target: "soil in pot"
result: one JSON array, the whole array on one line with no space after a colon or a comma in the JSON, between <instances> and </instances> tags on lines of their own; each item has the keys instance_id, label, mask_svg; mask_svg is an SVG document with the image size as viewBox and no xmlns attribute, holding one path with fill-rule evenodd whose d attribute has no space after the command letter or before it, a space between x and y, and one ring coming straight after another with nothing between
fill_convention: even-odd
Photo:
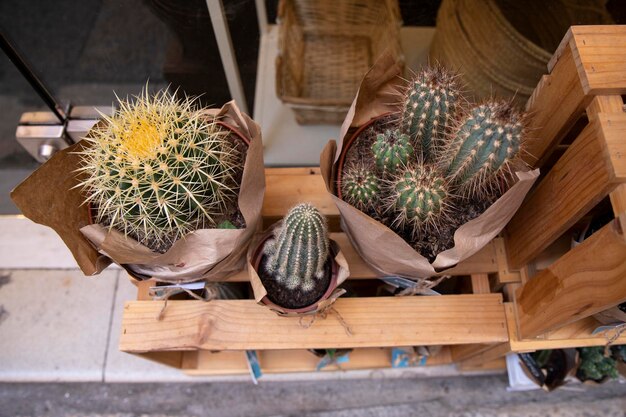
<instances>
[{"instance_id":1,"label":"soil in pot","mask_svg":"<svg viewBox=\"0 0 626 417\"><path fill-rule=\"evenodd\" d=\"M288 289L278 283L266 269L267 256L263 255L259 263L258 272L259 277L267 292L268 299L275 304L290 309L300 309L314 304L323 297L330 285L332 273L331 259L329 258L324 265L324 277L316 281L316 287L310 291L304 292L298 289Z\"/></svg>"},{"instance_id":2,"label":"soil in pot","mask_svg":"<svg viewBox=\"0 0 626 417\"><path fill-rule=\"evenodd\" d=\"M437 230L426 231L418 236L412 236L409 231L392 225L395 217L394 213L386 212L381 204L376 204L374 208L368 209L365 213L393 230L431 263L435 260L436 256L441 252L454 247L454 233L462 225L472 220L480 215L498 199L498 194L488 199L477 199L465 200L452 204L459 209L452 213L449 221L444 225L440 225ZM344 170L356 165L362 165L372 172L376 170L375 160L371 148L376 139L377 134L394 125L398 115L391 115L381 116L360 132L347 147L343 161L343 165L338 166L342 176ZM380 199L384 200L387 196L381 191ZM341 197L339 189L337 194Z\"/></svg>"}]
</instances>

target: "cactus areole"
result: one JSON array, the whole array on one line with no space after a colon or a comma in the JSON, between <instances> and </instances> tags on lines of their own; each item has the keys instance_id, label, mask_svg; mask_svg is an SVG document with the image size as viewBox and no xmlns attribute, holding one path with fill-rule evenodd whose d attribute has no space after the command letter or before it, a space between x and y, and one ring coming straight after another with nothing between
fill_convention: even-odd
<instances>
[{"instance_id":1,"label":"cactus areole","mask_svg":"<svg viewBox=\"0 0 626 417\"><path fill-rule=\"evenodd\" d=\"M254 253L253 265L267 292L267 305L274 304L288 311L305 312L315 309L318 301L328 297L336 285L338 267L334 259L335 254L331 247L325 218L313 205L305 203L296 206L291 209L280 224L264 237Z\"/></svg>"}]
</instances>

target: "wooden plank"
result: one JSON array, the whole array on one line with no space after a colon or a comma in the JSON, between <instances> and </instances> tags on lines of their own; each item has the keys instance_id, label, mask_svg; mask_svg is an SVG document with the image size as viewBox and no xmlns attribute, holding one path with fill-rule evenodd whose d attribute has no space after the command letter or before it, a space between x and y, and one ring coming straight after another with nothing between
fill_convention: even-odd
<instances>
[{"instance_id":1,"label":"wooden plank","mask_svg":"<svg viewBox=\"0 0 626 417\"><path fill-rule=\"evenodd\" d=\"M474 255L446 272L447 274L455 276L464 275L470 275L473 273L493 273L498 271L495 254L495 248L493 242L487 245ZM330 237L335 240L339 244L350 267L350 279L377 279L380 275L367 265L358 254L350 242L349 238L343 233L331 233ZM226 279L229 282L242 282L250 280L245 269Z\"/></svg>"},{"instance_id":2,"label":"wooden plank","mask_svg":"<svg viewBox=\"0 0 626 417\"><path fill-rule=\"evenodd\" d=\"M133 354L139 357L168 366L173 367L179 369L182 367L183 354L182 352L172 351L165 352L153 351L155 352L133 353Z\"/></svg>"},{"instance_id":3,"label":"wooden plank","mask_svg":"<svg viewBox=\"0 0 626 417\"><path fill-rule=\"evenodd\" d=\"M226 375L245 374L249 373L248 367L244 352L238 351L229 351L213 352L212 351L185 352L184 354L195 357L195 367L184 369L185 373L195 376L206 375ZM256 351L263 374L270 374L296 372L316 372L320 358L306 350L266 350ZM356 349L349 353L349 361L339 365L329 365L320 370L324 372L342 370L378 369L391 367L391 352L389 348L363 348ZM448 347L444 347L437 355L428 358L426 366L442 365L452 363Z\"/></svg>"},{"instance_id":4,"label":"wooden plank","mask_svg":"<svg viewBox=\"0 0 626 417\"><path fill-rule=\"evenodd\" d=\"M505 284L510 283L521 282L521 279L519 271L511 271L509 267L506 251L506 246L505 242L503 238L494 238L494 244L496 252L496 258L498 266L498 273L495 278L496 280L496 287L500 287Z\"/></svg>"},{"instance_id":5,"label":"wooden plank","mask_svg":"<svg viewBox=\"0 0 626 417\"><path fill-rule=\"evenodd\" d=\"M460 362L466 360L483 352L490 349L494 344L466 344L460 345L450 346L450 350L452 359L454 363Z\"/></svg>"},{"instance_id":6,"label":"wooden plank","mask_svg":"<svg viewBox=\"0 0 626 417\"><path fill-rule=\"evenodd\" d=\"M610 148L615 148L617 153L623 146L626 133L626 115L622 115L618 122L615 118L611 124L602 119L587 126L521 207L508 226L507 252L511 269L518 269L530 261L574 224L613 190L623 179L616 176L615 169L615 160L620 158L618 154L611 156ZM610 129L612 133L602 134ZM615 144L606 143L607 139Z\"/></svg>"},{"instance_id":7,"label":"wooden plank","mask_svg":"<svg viewBox=\"0 0 626 417\"><path fill-rule=\"evenodd\" d=\"M599 26L573 26L570 30L572 34L573 55L581 78L581 84L586 94L626 94L626 25L609 25Z\"/></svg>"},{"instance_id":8,"label":"wooden plank","mask_svg":"<svg viewBox=\"0 0 626 417\"><path fill-rule=\"evenodd\" d=\"M508 340L501 294L449 295L431 297L339 298L334 307L352 331L350 335L335 313L331 313L324 319L318 317L307 329L304 325L312 318L280 317L252 300L216 300L208 302L189 300L169 302L162 321L156 319L164 303L153 301L132 301L126 303L123 316L120 349L127 352L136 352L203 349L217 350L376 347L433 345L503 342Z\"/></svg>"},{"instance_id":9,"label":"wooden plank","mask_svg":"<svg viewBox=\"0 0 626 417\"><path fill-rule=\"evenodd\" d=\"M617 218L620 223L621 230L626 230L626 184L620 184L610 195L610 199L615 217Z\"/></svg>"},{"instance_id":10,"label":"wooden plank","mask_svg":"<svg viewBox=\"0 0 626 417\"><path fill-rule=\"evenodd\" d=\"M492 344L486 349L475 355L464 360L459 363L459 369L466 371L467 370L496 369L500 369L499 367L506 354L510 353L510 345L507 343ZM503 367L506 368L506 363Z\"/></svg>"},{"instance_id":11,"label":"wooden plank","mask_svg":"<svg viewBox=\"0 0 626 417\"><path fill-rule=\"evenodd\" d=\"M458 365L459 369L463 372L469 372L492 371L506 371L506 360L504 357L500 357L487 361L474 362L474 359L467 362L463 362Z\"/></svg>"},{"instance_id":12,"label":"wooden plank","mask_svg":"<svg viewBox=\"0 0 626 417\"><path fill-rule=\"evenodd\" d=\"M471 277L472 293L477 294L487 294L491 293L490 288L489 278L488 274L472 274Z\"/></svg>"},{"instance_id":13,"label":"wooden plank","mask_svg":"<svg viewBox=\"0 0 626 417\"><path fill-rule=\"evenodd\" d=\"M290 208L299 203L304 202L309 202L313 204L326 216L338 216L339 212L330 195L327 191L320 173L319 168L268 168L266 171L266 190L262 213L263 217L281 217L285 215Z\"/></svg>"},{"instance_id":14,"label":"wooden plank","mask_svg":"<svg viewBox=\"0 0 626 417\"><path fill-rule=\"evenodd\" d=\"M593 317L589 317L579 320L553 331L546 333L535 338L530 338L524 339L520 338L516 325L515 308L513 303L505 303L505 308L510 339L510 350L517 353L548 349L567 348L597 346L604 346L607 342L607 335L609 338L612 334L602 334L592 335L593 330L597 328L600 324ZM623 333L615 342L615 344L626 344L626 333Z\"/></svg>"},{"instance_id":15,"label":"wooden plank","mask_svg":"<svg viewBox=\"0 0 626 417\"><path fill-rule=\"evenodd\" d=\"M543 76L526 105L526 109L532 116L529 120L529 127L535 139L528 142L527 149L526 162L533 167L542 167L549 158L553 151L574 124L582 115L591 98L585 95L582 87L570 44L566 42L561 48L558 59L551 69L550 74Z\"/></svg>"},{"instance_id":16,"label":"wooden plank","mask_svg":"<svg viewBox=\"0 0 626 417\"><path fill-rule=\"evenodd\" d=\"M529 338L607 309L626 300L626 240L621 229L616 222L611 222L563 256L548 268L540 272L516 292L516 308L521 338Z\"/></svg>"}]
</instances>

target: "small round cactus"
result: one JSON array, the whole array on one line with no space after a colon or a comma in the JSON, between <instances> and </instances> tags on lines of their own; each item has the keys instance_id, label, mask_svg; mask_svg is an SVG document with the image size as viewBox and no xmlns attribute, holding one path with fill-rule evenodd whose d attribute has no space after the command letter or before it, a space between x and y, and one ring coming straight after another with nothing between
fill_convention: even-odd
<instances>
[{"instance_id":1,"label":"small round cactus","mask_svg":"<svg viewBox=\"0 0 626 417\"><path fill-rule=\"evenodd\" d=\"M414 149L410 142L409 136L398 131L394 130L386 130L384 133L378 134L372 148L377 167L382 173L393 174L399 169L407 165L414 153Z\"/></svg>"},{"instance_id":2,"label":"small round cactus","mask_svg":"<svg viewBox=\"0 0 626 417\"><path fill-rule=\"evenodd\" d=\"M447 175L454 184L459 187L461 194L468 195L478 195L489 192L495 188L499 188L499 181L507 176L510 172L511 164L516 161L525 138L525 129L522 115L515 111L507 102L489 102L472 108L461 121L452 136L446 152L442 157L444 166L447 166Z\"/></svg>"},{"instance_id":3,"label":"small round cactus","mask_svg":"<svg viewBox=\"0 0 626 417\"><path fill-rule=\"evenodd\" d=\"M414 237L422 227L432 226L436 227L446 216L448 208L450 195L446 181L442 176L430 167L418 163L416 167L409 168L390 181L390 195L387 201L388 210L392 210L396 215L394 223L396 225L409 227Z\"/></svg>"},{"instance_id":4,"label":"small round cactus","mask_svg":"<svg viewBox=\"0 0 626 417\"><path fill-rule=\"evenodd\" d=\"M233 177L239 164L236 150L218 124L202 115L192 99L179 100L165 90L149 97L147 89L133 101L120 99L118 109L112 117L104 116L103 122L95 127L86 139L87 145L81 153L82 165L78 171L82 177L79 186L86 192L86 200L96 208L95 222L106 224L160 252L167 250L177 239L198 228L215 227L215 218L223 214L228 202L236 198L238 190Z\"/></svg>"},{"instance_id":5,"label":"small round cactus","mask_svg":"<svg viewBox=\"0 0 626 417\"><path fill-rule=\"evenodd\" d=\"M379 184L379 180L373 172L369 170L362 164L357 164L344 169L341 185L342 196L344 200L359 210L364 211L376 207L378 201L380 189Z\"/></svg>"},{"instance_id":6,"label":"small round cactus","mask_svg":"<svg viewBox=\"0 0 626 417\"><path fill-rule=\"evenodd\" d=\"M315 288L315 281L324 277L325 267L329 254L329 240L326 220L313 205L305 203L293 207L284 218L282 226L274 232L274 239L266 243L263 251L267 258L266 267L268 271L278 283L290 290L298 289L304 292L308 292Z\"/></svg>"},{"instance_id":7,"label":"small round cactus","mask_svg":"<svg viewBox=\"0 0 626 417\"><path fill-rule=\"evenodd\" d=\"M455 111L457 102L460 94L457 84L455 75L447 71L443 67L438 66L427 68L416 74L410 82L404 94L403 107L401 119L401 130L411 138L425 161L429 161L436 154L437 150L441 147L446 127Z\"/></svg>"}]
</instances>

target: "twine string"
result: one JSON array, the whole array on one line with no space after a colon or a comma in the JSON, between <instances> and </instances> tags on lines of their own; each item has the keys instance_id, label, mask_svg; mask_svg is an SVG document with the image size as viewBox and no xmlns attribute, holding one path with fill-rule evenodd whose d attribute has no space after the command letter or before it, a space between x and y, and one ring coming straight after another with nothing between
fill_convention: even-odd
<instances>
[{"instance_id":1,"label":"twine string","mask_svg":"<svg viewBox=\"0 0 626 417\"><path fill-rule=\"evenodd\" d=\"M163 295L153 297L153 299L159 301L163 300L164 303L158 315L157 316L157 320L160 321L164 318L165 313L168 303L169 298L174 295L179 293L184 292L191 297L196 300L208 302L209 301L219 298L219 291L217 285L213 283L205 283L203 291L203 296L200 296L188 289L183 287L178 287L170 289L164 292Z\"/></svg>"},{"instance_id":2,"label":"twine string","mask_svg":"<svg viewBox=\"0 0 626 417\"><path fill-rule=\"evenodd\" d=\"M431 289L436 286L442 281L451 277L450 275L443 275L433 280L429 280L429 279L418 281L414 286L404 289L395 296L413 296L419 294L421 294L427 290Z\"/></svg>"},{"instance_id":3,"label":"twine string","mask_svg":"<svg viewBox=\"0 0 626 417\"><path fill-rule=\"evenodd\" d=\"M616 326L611 329L604 330L604 335L607 341L604 350L604 356L609 358L610 354L610 347L626 330L626 323L623 323ZM613 332L613 334L609 337L609 332Z\"/></svg>"},{"instance_id":4,"label":"twine string","mask_svg":"<svg viewBox=\"0 0 626 417\"><path fill-rule=\"evenodd\" d=\"M305 316L301 316L299 320L299 325L304 328L307 329L311 327L314 324L318 317L323 320L327 318L329 313L333 313L336 318L348 336L352 336L353 334L351 329L341 314L331 305L329 305L313 314ZM307 323L304 319L310 317L310 319Z\"/></svg>"}]
</instances>

